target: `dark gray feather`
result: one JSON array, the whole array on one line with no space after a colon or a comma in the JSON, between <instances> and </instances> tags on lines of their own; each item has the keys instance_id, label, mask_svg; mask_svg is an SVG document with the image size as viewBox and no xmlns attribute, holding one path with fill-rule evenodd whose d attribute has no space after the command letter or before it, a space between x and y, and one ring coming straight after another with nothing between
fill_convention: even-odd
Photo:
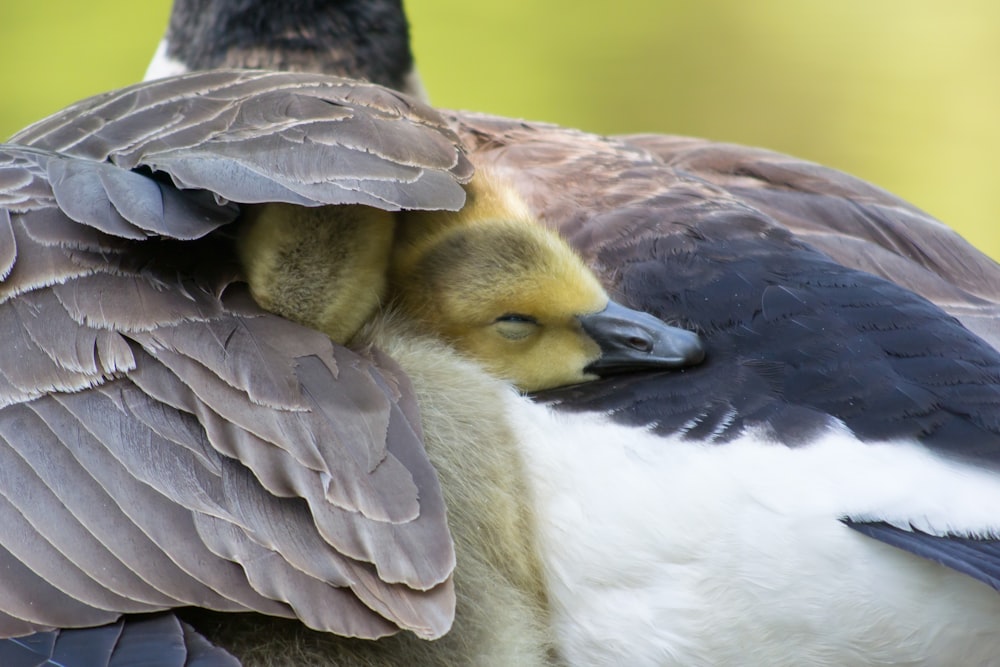
<instances>
[{"instance_id":1,"label":"dark gray feather","mask_svg":"<svg viewBox=\"0 0 1000 667\"><path fill-rule=\"evenodd\" d=\"M18 224L30 241L45 246L55 246L62 249L80 249L112 254L121 252L127 244L124 240L105 234L90 226L78 224L70 219L54 204L18 214Z\"/></svg>"},{"instance_id":2,"label":"dark gray feather","mask_svg":"<svg viewBox=\"0 0 1000 667\"><path fill-rule=\"evenodd\" d=\"M415 520L398 524L368 519L356 511L342 509L328 500L331 486L340 480L322 476L316 471L305 467L286 451L287 447L275 447L237 424L247 416L222 417L191 393L189 384L149 363L140 363L138 371L130 375L147 394L175 407L195 415L204 426L215 448L247 465L272 494L301 496L308 502L318 529L326 541L351 558L374 563L383 579L390 582L406 582L415 588L426 589L441 583L453 567L454 559L450 539L443 539L446 523L437 480L411 427L405 428L399 439L400 452L420 483L421 512ZM331 427L309 412L296 415L321 435ZM322 381L323 392L340 392L343 378L334 378L327 374ZM372 483L364 468L354 468L356 477L346 479L345 484L356 485ZM224 385L215 387L211 393L225 391ZM297 427L295 419L284 417L293 427ZM354 387L360 382L356 381L343 385ZM347 476L338 469L338 476Z\"/></svg>"},{"instance_id":3,"label":"dark gray feather","mask_svg":"<svg viewBox=\"0 0 1000 667\"><path fill-rule=\"evenodd\" d=\"M620 138L631 146L641 148L677 170L679 178L701 178L718 188L715 201L754 207L802 240L844 265L878 275L927 298L996 347L1000 349L1000 266L941 222L890 193L843 172L767 150L684 137L657 135L635 135Z\"/></svg>"},{"instance_id":4,"label":"dark gray feather","mask_svg":"<svg viewBox=\"0 0 1000 667\"><path fill-rule=\"evenodd\" d=\"M51 363L61 368L93 378L110 376L130 370L136 365L127 340L119 332L89 328L81 329L65 310L52 290L37 290L21 299L13 300L9 305L13 310L17 320L34 344L47 355ZM0 319L6 311L7 306L0 306Z\"/></svg>"},{"instance_id":5,"label":"dark gray feather","mask_svg":"<svg viewBox=\"0 0 1000 667\"><path fill-rule=\"evenodd\" d=\"M30 296L24 296L18 309L10 303L0 304L0 340L4 341L0 349L0 372L13 395L6 402L32 397L51 391L75 391L92 386L99 380L95 375L75 370L67 365L58 364L32 340L25 319L32 320L36 315L36 310Z\"/></svg>"},{"instance_id":6,"label":"dark gray feather","mask_svg":"<svg viewBox=\"0 0 1000 667\"><path fill-rule=\"evenodd\" d=\"M59 630L37 633L28 637L19 638L0 642L0 663L8 667L74 667L78 665L105 667L110 659L114 646L121 634L121 622L83 631Z\"/></svg>"},{"instance_id":7,"label":"dark gray feather","mask_svg":"<svg viewBox=\"0 0 1000 667\"><path fill-rule=\"evenodd\" d=\"M217 299L203 289L185 289L183 283L166 284L154 275L112 275L102 272L84 276L53 287L53 291L68 314L77 324L107 330L115 330L132 333L151 330L170 325L179 325L188 320L209 320L222 312Z\"/></svg>"},{"instance_id":8,"label":"dark gray feather","mask_svg":"<svg viewBox=\"0 0 1000 667\"><path fill-rule=\"evenodd\" d=\"M16 241L14 236L13 225L10 211L6 209L0 209L0 280L6 279L12 269L16 260L17 252Z\"/></svg>"},{"instance_id":9,"label":"dark gray feather","mask_svg":"<svg viewBox=\"0 0 1000 667\"><path fill-rule=\"evenodd\" d=\"M57 247L44 246L32 241L21 225L22 219L13 224L14 239L17 255L17 259L12 269L0 285L0 302L6 301L11 297L34 289L62 282L74 277L85 275L95 270L72 261L67 251Z\"/></svg>"},{"instance_id":10,"label":"dark gray feather","mask_svg":"<svg viewBox=\"0 0 1000 667\"><path fill-rule=\"evenodd\" d=\"M242 531L231 524L206 518L202 536L217 554L244 564L248 579L254 587L267 597L288 602L299 619L311 628L349 636L358 636L372 639L393 634L398 631L398 627L384 619L362 604L354 594L344 589L331 586L295 570L279 555L257 544Z\"/></svg>"},{"instance_id":11,"label":"dark gray feather","mask_svg":"<svg viewBox=\"0 0 1000 667\"><path fill-rule=\"evenodd\" d=\"M213 645L204 637L187 624L182 622L181 627L187 652L187 660L182 667L240 667L240 662L234 657L222 649Z\"/></svg>"},{"instance_id":12,"label":"dark gray feather","mask_svg":"<svg viewBox=\"0 0 1000 667\"><path fill-rule=\"evenodd\" d=\"M115 612L96 608L78 600L61 591L38 575L6 549L0 546L0 568L4 573L4 616L0 622L8 621L9 625L0 625L0 634L7 636L25 634L25 622L31 632L56 627L78 627L104 624L114 621L119 615Z\"/></svg>"},{"instance_id":13,"label":"dark gray feather","mask_svg":"<svg viewBox=\"0 0 1000 667\"><path fill-rule=\"evenodd\" d=\"M0 641L0 663L7 667L132 667L139 665L146 667L239 667L240 663L228 653L211 645L188 625L180 622L171 613L126 618L107 625L82 629L63 629L37 633L31 636Z\"/></svg>"}]
</instances>

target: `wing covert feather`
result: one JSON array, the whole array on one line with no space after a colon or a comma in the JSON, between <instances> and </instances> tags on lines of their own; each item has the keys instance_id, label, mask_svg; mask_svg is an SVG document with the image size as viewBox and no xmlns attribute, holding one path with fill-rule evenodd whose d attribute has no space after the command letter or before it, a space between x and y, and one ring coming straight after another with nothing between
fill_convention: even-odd
<instances>
[{"instance_id":1,"label":"wing covert feather","mask_svg":"<svg viewBox=\"0 0 1000 667\"><path fill-rule=\"evenodd\" d=\"M0 632L10 636L50 628L108 624L123 614L191 605L222 611L252 611L301 619L313 627L372 637L409 629L425 637L438 637L450 627L455 601L450 579L455 559L437 477L421 445L419 417L399 367L370 349L361 354L333 345L326 337L262 311L252 302L239 274L228 225L240 212L233 202L286 201L303 204L364 203L384 208L459 208L472 168L443 119L427 107L374 86L320 76L231 71L206 73L138 86L86 100L27 129L0 150L0 329L6 342L0 353L0 459L8 462L0 479L1 511L10 518L2 560L19 577L0 583Z\"/></svg>"},{"instance_id":2,"label":"wing covert feather","mask_svg":"<svg viewBox=\"0 0 1000 667\"><path fill-rule=\"evenodd\" d=\"M464 192L458 184L471 178L471 167L443 119L434 110L417 101L370 84L320 75L233 70L218 70L140 84L85 100L33 125L14 136L10 141L132 169L142 166L167 173L178 187L207 190L226 200L247 203L275 201L306 205L361 203L395 211L401 208L456 209L464 203Z\"/></svg>"}]
</instances>

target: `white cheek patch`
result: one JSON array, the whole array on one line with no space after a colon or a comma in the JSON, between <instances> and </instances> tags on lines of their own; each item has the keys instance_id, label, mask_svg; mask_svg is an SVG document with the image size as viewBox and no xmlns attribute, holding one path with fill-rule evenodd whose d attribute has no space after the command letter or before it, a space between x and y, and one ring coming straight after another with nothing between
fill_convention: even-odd
<instances>
[{"instance_id":1,"label":"white cheek patch","mask_svg":"<svg viewBox=\"0 0 1000 667\"><path fill-rule=\"evenodd\" d=\"M148 81L186 73L189 71L187 67L179 61L169 57L167 54L168 48L168 43L166 39L161 40L147 69L144 76L144 81Z\"/></svg>"},{"instance_id":2,"label":"white cheek patch","mask_svg":"<svg viewBox=\"0 0 1000 667\"><path fill-rule=\"evenodd\" d=\"M430 101L427 91L423 84L422 79L415 65L405 77L403 88L403 92L423 101L429 103Z\"/></svg>"}]
</instances>

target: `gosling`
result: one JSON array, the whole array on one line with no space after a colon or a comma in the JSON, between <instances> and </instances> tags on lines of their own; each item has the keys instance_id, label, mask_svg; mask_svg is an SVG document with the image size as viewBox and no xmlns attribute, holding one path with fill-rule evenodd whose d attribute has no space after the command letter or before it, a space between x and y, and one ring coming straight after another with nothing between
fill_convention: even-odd
<instances>
[{"instance_id":1,"label":"gosling","mask_svg":"<svg viewBox=\"0 0 1000 667\"><path fill-rule=\"evenodd\" d=\"M348 345L365 323L387 306L413 325L416 331L441 340L524 393L593 380L600 376L637 370L676 368L701 363L705 352L698 335L614 302L578 255L554 232L541 226L514 192L491 174L479 174L468 188L466 205L460 211L392 213L362 206L306 208L282 204L264 205L248 214L238 248L251 290L262 307L328 334L333 341Z\"/></svg>"}]
</instances>

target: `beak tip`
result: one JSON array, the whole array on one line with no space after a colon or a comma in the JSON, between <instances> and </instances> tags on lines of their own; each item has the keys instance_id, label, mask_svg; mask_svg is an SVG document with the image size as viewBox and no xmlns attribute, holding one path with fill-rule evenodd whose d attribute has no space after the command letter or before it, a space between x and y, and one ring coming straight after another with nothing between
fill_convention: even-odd
<instances>
[{"instance_id":1,"label":"beak tip","mask_svg":"<svg viewBox=\"0 0 1000 667\"><path fill-rule=\"evenodd\" d=\"M682 361L684 365L694 365L699 364L705 359L706 353L705 347L700 337L693 332L688 332L692 334L692 339L688 345L687 349L682 352Z\"/></svg>"}]
</instances>

